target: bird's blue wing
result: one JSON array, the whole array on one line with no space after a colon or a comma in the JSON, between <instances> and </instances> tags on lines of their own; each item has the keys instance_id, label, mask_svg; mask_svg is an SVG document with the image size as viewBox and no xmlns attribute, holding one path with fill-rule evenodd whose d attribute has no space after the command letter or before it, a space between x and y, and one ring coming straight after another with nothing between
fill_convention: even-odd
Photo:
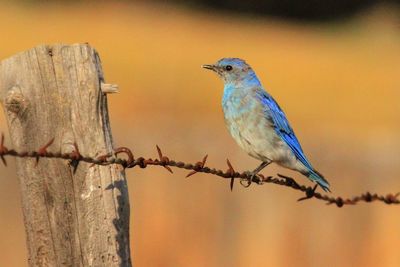
<instances>
[{"instance_id":1,"label":"bird's blue wing","mask_svg":"<svg viewBox=\"0 0 400 267\"><path fill-rule=\"evenodd\" d=\"M297 158L301 162L308 168L313 171L313 168L305 156L300 144L284 113L277 103L267 92L263 90L259 90L259 92L257 93L260 100L265 107L265 114L271 122L274 127L276 132L286 143L290 148Z\"/></svg>"}]
</instances>

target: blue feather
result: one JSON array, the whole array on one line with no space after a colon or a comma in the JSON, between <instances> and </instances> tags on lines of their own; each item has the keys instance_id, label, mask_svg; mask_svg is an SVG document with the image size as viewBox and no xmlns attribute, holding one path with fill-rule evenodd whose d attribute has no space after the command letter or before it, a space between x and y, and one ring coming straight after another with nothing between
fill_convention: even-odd
<instances>
[{"instance_id":1,"label":"blue feather","mask_svg":"<svg viewBox=\"0 0 400 267\"><path fill-rule=\"evenodd\" d=\"M265 113L272 121L276 132L282 139L290 148L295 155L298 160L311 171L313 168L305 156L300 144L284 113L275 100L264 90L260 90L258 95L261 101L267 109L266 108Z\"/></svg>"},{"instance_id":2,"label":"blue feather","mask_svg":"<svg viewBox=\"0 0 400 267\"><path fill-rule=\"evenodd\" d=\"M258 95L259 98L265 107L266 107L265 114L270 120L274 126L275 131L278 135L289 147L296 157L308 170L307 176L312 180L319 184L325 191L329 191L329 184L325 178L319 173L314 169L307 159L296 136L287 119L283 111L274 99L267 92L263 90L259 90Z\"/></svg>"}]
</instances>

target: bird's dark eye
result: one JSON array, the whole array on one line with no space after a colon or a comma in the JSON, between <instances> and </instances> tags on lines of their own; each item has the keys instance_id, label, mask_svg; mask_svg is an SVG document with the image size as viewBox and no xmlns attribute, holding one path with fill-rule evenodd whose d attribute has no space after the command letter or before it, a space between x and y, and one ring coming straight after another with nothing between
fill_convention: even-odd
<instances>
[{"instance_id":1,"label":"bird's dark eye","mask_svg":"<svg viewBox=\"0 0 400 267\"><path fill-rule=\"evenodd\" d=\"M231 65L227 65L225 68L225 70L230 71L233 69Z\"/></svg>"}]
</instances>

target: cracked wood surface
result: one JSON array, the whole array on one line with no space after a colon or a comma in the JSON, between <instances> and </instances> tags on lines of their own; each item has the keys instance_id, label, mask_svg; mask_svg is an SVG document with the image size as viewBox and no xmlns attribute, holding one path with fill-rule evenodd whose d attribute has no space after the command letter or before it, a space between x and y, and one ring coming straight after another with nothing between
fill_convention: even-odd
<instances>
[{"instance_id":1,"label":"cracked wood surface","mask_svg":"<svg viewBox=\"0 0 400 267\"><path fill-rule=\"evenodd\" d=\"M36 159L25 159L17 158L16 160L21 192L24 221L26 231L29 266L131 266L129 239L129 202L125 173L121 165L95 166L80 161L75 172L73 164L65 160L51 159L40 159L37 165ZM99 57L96 51L87 44L39 46L28 51L17 54L0 62L0 100L5 112L13 147L20 151L36 150L55 137L54 142L47 151L73 152L75 142L81 154L85 156L98 156L111 152L113 145L108 115L106 94L100 90L104 80Z\"/></svg>"}]
</instances>

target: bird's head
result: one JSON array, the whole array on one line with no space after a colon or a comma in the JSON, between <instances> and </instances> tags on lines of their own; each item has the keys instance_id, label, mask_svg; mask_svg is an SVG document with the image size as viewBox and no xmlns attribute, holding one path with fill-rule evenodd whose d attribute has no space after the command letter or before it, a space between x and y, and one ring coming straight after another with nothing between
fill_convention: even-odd
<instances>
[{"instance_id":1,"label":"bird's head","mask_svg":"<svg viewBox=\"0 0 400 267\"><path fill-rule=\"evenodd\" d=\"M202 65L203 68L212 70L218 74L222 78L225 83L233 83L242 82L248 80L252 80L255 78L255 74L251 67L243 60L238 58L222 58L214 64L208 64Z\"/></svg>"}]
</instances>

